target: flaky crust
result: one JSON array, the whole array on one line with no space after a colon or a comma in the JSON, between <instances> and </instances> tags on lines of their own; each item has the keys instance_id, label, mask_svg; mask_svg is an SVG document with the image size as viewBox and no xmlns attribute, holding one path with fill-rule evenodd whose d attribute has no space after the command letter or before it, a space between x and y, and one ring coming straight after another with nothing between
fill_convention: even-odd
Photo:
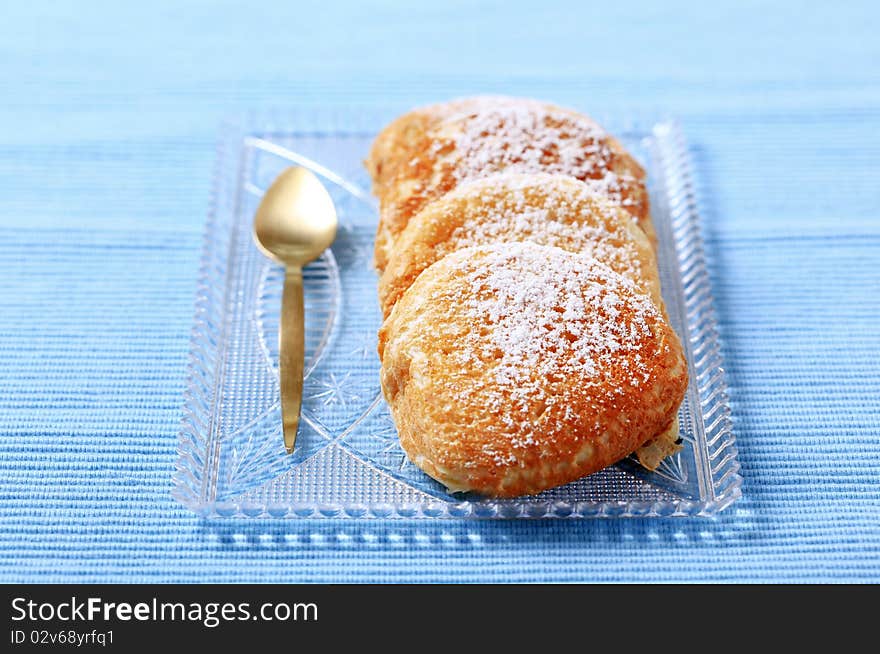
<instances>
[{"instance_id":1,"label":"flaky crust","mask_svg":"<svg viewBox=\"0 0 880 654\"><path fill-rule=\"evenodd\" d=\"M469 490L496 497L530 494L575 480L616 462L671 425L686 388L686 365L678 339L653 303L628 280L597 261L556 248L528 243L508 243L458 250L429 266L402 296L380 330L381 384L396 423L402 447L415 464L454 491Z\"/></svg>"},{"instance_id":2,"label":"flaky crust","mask_svg":"<svg viewBox=\"0 0 880 654\"><path fill-rule=\"evenodd\" d=\"M428 135L431 129L442 121L444 117L467 106L468 100L454 101L416 108L398 117L379 132L364 163L372 179L374 194L381 199L386 195L388 186L394 182L399 167L408 164L418 153L431 145Z\"/></svg>"},{"instance_id":3,"label":"flaky crust","mask_svg":"<svg viewBox=\"0 0 880 654\"><path fill-rule=\"evenodd\" d=\"M440 197L462 183L501 172L523 173L545 172L571 175L589 184L628 211L654 243L654 233L649 214L649 202L642 168L615 139L591 119L577 112L534 100L502 97L479 97L418 109L396 120L380 134L366 163L374 179L374 191L380 202L380 219L376 239L375 262L378 270L383 271L396 240L411 218L429 202Z\"/></svg>"},{"instance_id":4,"label":"flaky crust","mask_svg":"<svg viewBox=\"0 0 880 654\"><path fill-rule=\"evenodd\" d=\"M665 459L683 449L682 440L680 436L680 425L676 415L671 425L637 449L635 453L640 465L647 469L652 471L656 470Z\"/></svg>"},{"instance_id":5,"label":"flaky crust","mask_svg":"<svg viewBox=\"0 0 880 654\"><path fill-rule=\"evenodd\" d=\"M378 285L379 299L385 316L423 270L449 253L463 248L501 242L529 241L595 257L619 273L630 278L661 307L662 301L654 251L647 238L625 211L597 194L586 184L572 177L542 173L527 174L501 174L463 184L429 204L410 220L391 253Z\"/></svg>"}]
</instances>

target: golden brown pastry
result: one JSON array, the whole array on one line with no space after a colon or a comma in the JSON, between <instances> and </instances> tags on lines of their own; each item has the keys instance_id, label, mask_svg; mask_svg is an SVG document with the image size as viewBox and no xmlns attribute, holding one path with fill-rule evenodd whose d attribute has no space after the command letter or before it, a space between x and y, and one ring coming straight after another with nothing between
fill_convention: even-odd
<instances>
[{"instance_id":1,"label":"golden brown pastry","mask_svg":"<svg viewBox=\"0 0 880 654\"><path fill-rule=\"evenodd\" d=\"M686 388L686 365L679 340L652 301L629 280L598 261L554 247L522 242L494 244L455 251L426 268L399 300L380 330L381 385L395 420L403 449L416 465L454 491L470 490L496 497L535 493L576 479L610 465L630 453L672 424Z\"/></svg>"},{"instance_id":2,"label":"golden brown pastry","mask_svg":"<svg viewBox=\"0 0 880 654\"><path fill-rule=\"evenodd\" d=\"M408 163L421 151L431 146L428 137L428 132L446 116L467 106L468 100L453 101L432 105L415 109L397 118L380 131L373 143L369 154L364 163L372 179L374 194L381 199L387 191L388 185L393 183L399 167Z\"/></svg>"},{"instance_id":3,"label":"golden brown pastry","mask_svg":"<svg viewBox=\"0 0 880 654\"><path fill-rule=\"evenodd\" d=\"M628 211L653 242L654 233L649 214L649 203L642 168L615 139L591 119L579 113L534 100L502 97L479 97L418 109L398 119L382 132L365 164L374 177L374 190L380 201L380 220L376 238L375 260L378 270L383 271L396 240L411 218L429 202L440 197L460 184L500 172L519 173L543 172L565 174L578 178Z\"/></svg>"},{"instance_id":4,"label":"golden brown pastry","mask_svg":"<svg viewBox=\"0 0 880 654\"><path fill-rule=\"evenodd\" d=\"M411 219L397 241L378 286L380 303L386 317L394 304L424 269L451 252L464 248L498 242L529 241L595 257L619 273L630 278L662 308L662 301L655 254L647 238L627 213L598 195L586 184L572 177L542 173L527 174L501 174L464 184L429 204Z\"/></svg>"},{"instance_id":5,"label":"golden brown pastry","mask_svg":"<svg viewBox=\"0 0 880 654\"><path fill-rule=\"evenodd\" d=\"M644 234L624 211L595 194L586 184L568 176L536 173L532 174L500 174L465 184L429 204L411 220L398 240L379 283L379 298L385 317L389 314L394 304L424 269L451 252L467 247L497 242L529 241L595 257L619 273L633 280L639 289L647 292L661 310L663 306L654 251ZM664 458L681 449L677 421L672 426L638 449L636 455L642 465L651 470L656 469Z\"/></svg>"}]
</instances>

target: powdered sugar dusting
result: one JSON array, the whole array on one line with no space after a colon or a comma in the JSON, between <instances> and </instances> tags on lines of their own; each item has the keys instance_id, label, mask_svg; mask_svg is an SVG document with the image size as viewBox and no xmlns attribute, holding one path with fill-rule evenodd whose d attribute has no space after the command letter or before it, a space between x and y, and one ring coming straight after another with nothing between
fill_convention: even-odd
<instances>
[{"instance_id":1,"label":"powdered sugar dusting","mask_svg":"<svg viewBox=\"0 0 880 654\"><path fill-rule=\"evenodd\" d=\"M464 110L447 118L447 124L461 127L452 137L460 159L456 162L454 174L459 182L475 179L500 171L512 173L546 172L570 175L584 181L597 191L623 206L633 205L633 201L625 192L625 186L637 180L629 175L618 175L613 169L614 153L609 144L609 136L601 127L586 117L531 100L493 97L475 100Z\"/></svg>"},{"instance_id":2,"label":"powdered sugar dusting","mask_svg":"<svg viewBox=\"0 0 880 654\"><path fill-rule=\"evenodd\" d=\"M504 241L526 241L559 247L593 257L607 264L614 270L632 279L641 279L641 262L635 244L613 208L597 200L595 190L567 176L547 174L512 175L506 173L492 176L460 187L450 197L480 197L479 210L467 213L463 222L453 231L443 249L447 252L472 245ZM457 211L452 203L449 211Z\"/></svg>"},{"instance_id":3,"label":"powdered sugar dusting","mask_svg":"<svg viewBox=\"0 0 880 654\"><path fill-rule=\"evenodd\" d=\"M474 327L455 355L462 366L488 367L480 397L487 397L490 409L498 410L509 429L510 444L514 449L527 447L543 437L534 417L522 419L537 407L549 407L560 400L550 389L553 383L576 379L602 387L604 372L614 366L627 368L627 385L637 387L649 379L651 372L646 359L635 355L642 350L644 339L652 337L651 323L660 319L652 300L638 292L631 282L596 260L549 247L526 243L506 243L479 249L479 262L467 271L467 287L459 299ZM626 390L618 386L607 391L621 396ZM498 452L510 452L505 445Z\"/></svg>"}]
</instances>

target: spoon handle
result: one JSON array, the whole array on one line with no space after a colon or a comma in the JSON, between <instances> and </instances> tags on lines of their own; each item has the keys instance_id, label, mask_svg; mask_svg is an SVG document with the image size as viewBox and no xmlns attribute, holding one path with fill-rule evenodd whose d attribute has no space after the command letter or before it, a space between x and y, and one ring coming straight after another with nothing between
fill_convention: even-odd
<instances>
[{"instance_id":1,"label":"spoon handle","mask_svg":"<svg viewBox=\"0 0 880 654\"><path fill-rule=\"evenodd\" d=\"M283 290L279 339L279 365L283 432L285 447L288 454L293 453L299 423L302 397L304 360L304 308L302 270L297 265L287 265Z\"/></svg>"}]
</instances>

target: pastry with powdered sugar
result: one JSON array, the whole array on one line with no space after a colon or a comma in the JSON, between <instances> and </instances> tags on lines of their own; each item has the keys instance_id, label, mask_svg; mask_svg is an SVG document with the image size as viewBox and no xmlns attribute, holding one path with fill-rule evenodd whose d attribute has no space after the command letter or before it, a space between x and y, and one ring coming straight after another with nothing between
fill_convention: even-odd
<instances>
[{"instance_id":1,"label":"pastry with powdered sugar","mask_svg":"<svg viewBox=\"0 0 880 654\"><path fill-rule=\"evenodd\" d=\"M687 385L687 367L680 342L655 303L630 280L597 260L555 247L514 241L467 248L450 253L424 270L397 302L379 332L382 389L394 419L402 447L413 462L452 491L468 491L503 497L531 494L569 482L613 464L673 425Z\"/></svg>"},{"instance_id":2,"label":"pastry with powdered sugar","mask_svg":"<svg viewBox=\"0 0 880 654\"><path fill-rule=\"evenodd\" d=\"M444 195L461 184L498 173L554 173L572 176L589 185L593 191L625 209L654 243L655 237L650 215L644 170L616 139L589 117L574 111L536 100L498 96L484 96L434 105L414 110L394 121L379 134L365 163L373 178L373 189L379 200L380 217L375 246L375 261L378 271L383 270L399 236L411 218L431 201Z\"/></svg>"}]
</instances>

